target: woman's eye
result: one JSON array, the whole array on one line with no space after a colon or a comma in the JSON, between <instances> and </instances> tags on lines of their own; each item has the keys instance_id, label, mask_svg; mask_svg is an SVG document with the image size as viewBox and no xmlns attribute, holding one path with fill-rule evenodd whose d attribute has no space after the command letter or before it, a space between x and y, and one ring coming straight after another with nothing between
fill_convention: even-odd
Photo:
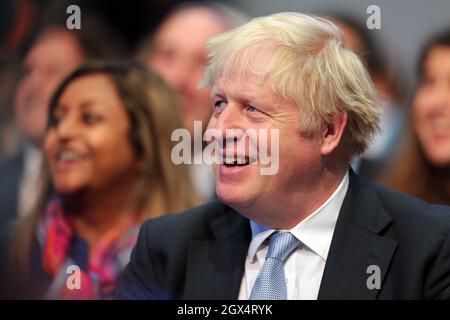
<instances>
[{"instance_id":1,"label":"woman's eye","mask_svg":"<svg viewBox=\"0 0 450 320\"><path fill-rule=\"evenodd\" d=\"M93 124L99 122L101 119L101 117L93 113L86 113L84 114L83 115L83 121L88 124Z\"/></svg>"},{"instance_id":2,"label":"woman's eye","mask_svg":"<svg viewBox=\"0 0 450 320\"><path fill-rule=\"evenodd\" d=\"M252 116L259 116L264 114L264 112L263 112L259 109L253 106L249 105L248 105L246 109L246 112Z\"/></svg>"},{"instance_id":3,"label":"woman's eye","mask_svg":"<svg viewBox=\"0 0 450 320\"><path fill-rule=\"evenodd\" d=\"M56 113L52 115L51 116L49 120L49 126L52 127L57 127L63 119L63 115L59 114L60 113Z\"/></svg>"},{"instance_id":4,"label":"woman's eye","mask_svg":"<svg viewBox=\"0 0 450 320\"><path fill-rule=\"evenodd\" d=\"M57 116L52 116L50 119L50 121L49 126L52 127L57 127L60 122L60 118Z\"/></svg>"}]
</instances>

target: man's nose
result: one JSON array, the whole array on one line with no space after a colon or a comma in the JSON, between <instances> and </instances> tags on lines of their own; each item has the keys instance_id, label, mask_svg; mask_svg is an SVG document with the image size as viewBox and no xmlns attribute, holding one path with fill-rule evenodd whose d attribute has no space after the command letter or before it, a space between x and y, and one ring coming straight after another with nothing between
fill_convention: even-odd
<instances>
[{"instance_id":1,"label":"man's nose","mask_svg":"<svg viewBox=\"0 0 450 320\"><path fill-rule=\"evenodd\" d=\"M242 123L243 119L242 118L242 114L237 104L233 102L228 102L227 106L225 106L221 112L217 115L217 119L214 124L213 127L225 133L226 130L234 129L238 129L242 128L243 124Z\"/></svg>"},{"instance_id":2,"label":"man's nose","mask_svg":"<svg viewBox=\"0 0 450 320\"><path fill-rule=\"evenodd\" d=\"M227 145L232 146L238 142L245 137L244 128L244 121L243 116L238 103L233 102L229 102L227 106L225 107L217 117L213 124L211 122L209 127L214 129L219 130L220 134L222 147L226 149Z\"/></svg>"}]
</instances>

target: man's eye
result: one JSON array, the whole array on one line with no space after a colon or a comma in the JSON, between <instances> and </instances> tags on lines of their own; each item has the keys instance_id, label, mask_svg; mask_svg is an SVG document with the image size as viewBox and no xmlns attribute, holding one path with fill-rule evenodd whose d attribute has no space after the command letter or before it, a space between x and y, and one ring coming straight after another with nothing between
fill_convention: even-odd
<instances>
[{"instance_id":1,"label":"man's eye","mask_svg":"<svg viewBox=\"0 0 450 320\"><path fill-rule=\"evenodd\" d=\"M224 106L225 105L225 101L223 100L219 100L215 102L214 105L215 108L219 108Z\"/></svg>"},{"instance_id":2,"label":"man's eye","mask_svg":"<svg viewBox=\"0 0 450 320\"><path fill-rule=\"evenodd\" d=\"M251 113L259 111L258 109L252 106L248 106L247 111L251 112Z\"/></svg>"},{"instance_id":3,"label":"man's eye","mask_svg":"<svg viewBox=\"0 0 450 320\"><path fill-rule=\"evenodd\" d=\"M216 100L218 101L214 102L213 107L214 105L214 109L220 109L226 106L226 102L223 100Z\"/></svg>"}]
</instances>

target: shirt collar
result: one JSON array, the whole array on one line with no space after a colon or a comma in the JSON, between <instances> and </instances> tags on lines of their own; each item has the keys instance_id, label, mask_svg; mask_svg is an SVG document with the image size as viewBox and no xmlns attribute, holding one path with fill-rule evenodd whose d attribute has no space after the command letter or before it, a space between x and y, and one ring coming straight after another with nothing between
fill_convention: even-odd
<instances>
[{"instance_id":1,"label":"shirt collar","mask_svg":"<svg viewBox=\"0 0 450 320\"><path fill-rule=\"evenodd\" d=\"M321 206L305 219L289 230L279 230L282 231L289 231L300 241L306 246L326 261L331 243L337 219L348 189L349 181L349 173L347 172L342 180L340 184L334 192ZM252 262L256 258L256 254L258 250L267 238L273 233L278 230L272 229L250 220L252 235L252 239L249 248L248 257Z\"/></svg>"}]
</instances>

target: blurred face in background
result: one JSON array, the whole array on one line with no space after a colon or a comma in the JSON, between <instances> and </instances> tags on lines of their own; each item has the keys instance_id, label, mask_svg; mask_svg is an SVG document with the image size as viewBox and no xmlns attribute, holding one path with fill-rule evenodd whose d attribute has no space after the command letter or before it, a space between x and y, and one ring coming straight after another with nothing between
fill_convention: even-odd
<instances>
[{"instance_id":1,"label":"blurred face in background","mask_svg":"<svg viewBox=\"0 0 450 320\"><path fill-rule=\"evenodd\" d=\"M420 86L416 94L413 106L413 116L414 126L420 143L428 160L434 165L440 167L446 167L450 166L450 47L442 46L432 48L425 60L423 67L423 74Z\"/></svg>"},{"instance_id":2,"label":"blurred face in background","mask_svg":"<svg viewBox=\"0 0 450 320\"><path fill-rule=\"evenodd\" d=\"M22 131L27 139L38 147L41 143L45 132L47 117L47 110L50 98L60 81L75 68L83 62L84 54L77 39L66 30L58 28L53 28L45 32L37 41L29 51L23 63L23 74L16 91L15 108L16 119Z\"/></svg>"},{"instance_id":3,"label":"blurred face in background","mask_svg":"<svg viewBox=\"0 0 450 320\"><path fill-rule=\"evenodd\" d=\"M183 121L184 127L193 133L193 121L203 121L203 128L207 123L211 114L209 95L210 91L206 89L198 89L197 86L202 76L203 69L208 61L204 47L206 41L209 37L222 32L226 30L226 25L220 17L208 8L195 7L182 10L169 17L160 27L155 34L152 51L147 59L146 64L162 76L176 91L182 108Z\"/></svg>"},{"instance_id":4,"label":"blurred face in background","mask_svg":"<svg viewBox=\"0 0 450 320\"><path fill-rule=\"evenodd\" d=\"M44 148L49 165L54 187L58 193L65 195L86 191L105 191L126 188L129 192L130 185L136 178L139 166L139 161L130 139L130 121L124 105L113 83L108 76L100 74L82 76L67 85L51 115L52 120L46 135Z\"/></svg>"}]
</instances>

